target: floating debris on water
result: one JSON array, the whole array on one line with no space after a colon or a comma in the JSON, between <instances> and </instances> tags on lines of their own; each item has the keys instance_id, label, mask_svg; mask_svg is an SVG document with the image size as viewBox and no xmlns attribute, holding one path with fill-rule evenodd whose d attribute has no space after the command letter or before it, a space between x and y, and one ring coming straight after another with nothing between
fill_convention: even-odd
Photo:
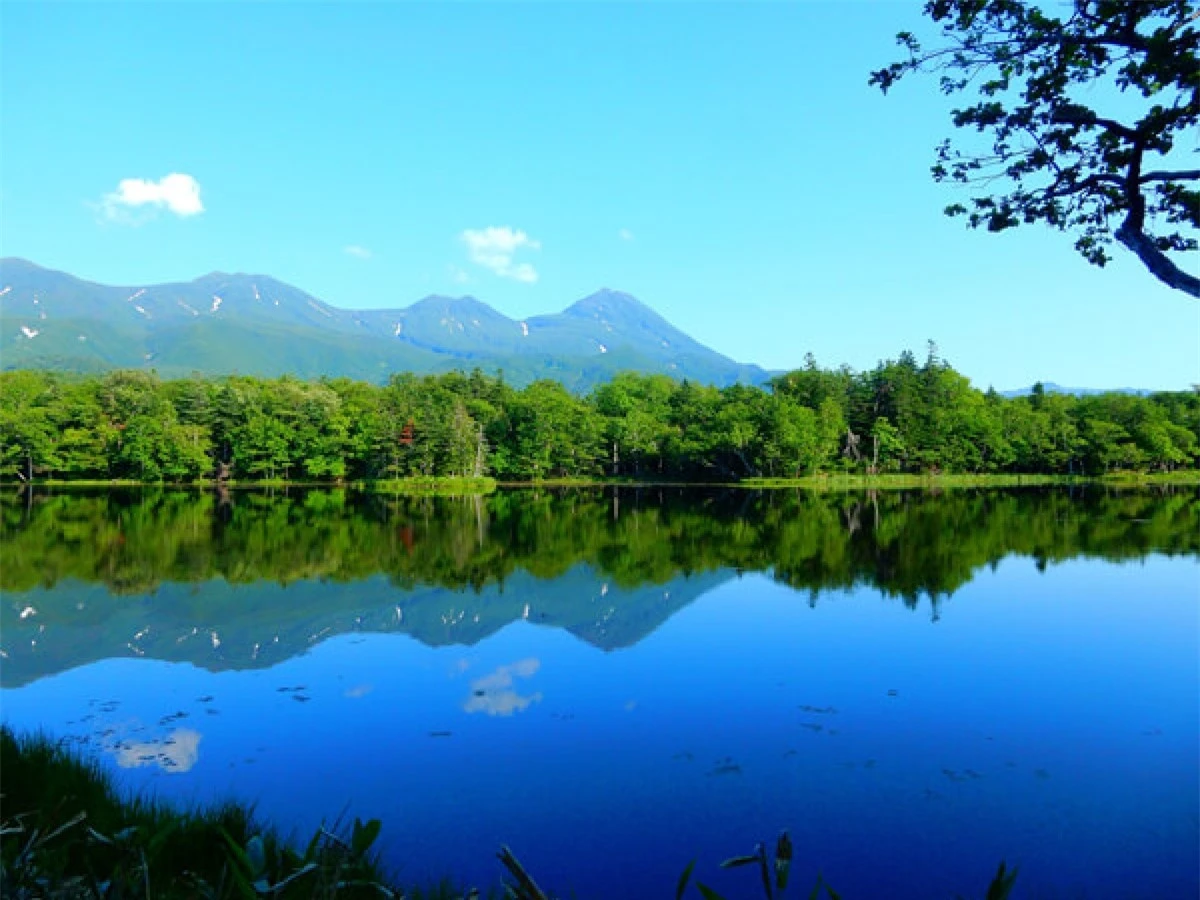
<instances>
[{"instance_id":1,"label":"floating debris on water","mask_svg":"<svg viewBox=\"0 0 1200 900\"><path fill-rule=\"evenodd\" d=\"M824 715L833 714L837 714L838 710L834 707L830 706L821 707L805 704L798 707L802 711L812 714Z\"/></svg>"},{"instance_id":2,"label":"floating debris on water","mask_svg":"<svg viewBox=\"0 0 1200 900\"><path fill-rule=\"evenodd\" d=\"M742 774L742 768L728 756L715 763L714 768L705 774L708 776L723 776L737 774Z\"/></svg>"},{"instance_id":3,"label":"floating debris on water","mask_svg":"<svg viewBox=\"0 0 1200 900\"><path fill-rule=\"evenodd\" d=\"M434 738L442 738L451 737L453 733L450 731L430 731L428 734L429 737Z\"/></svg>"}]
</instances>

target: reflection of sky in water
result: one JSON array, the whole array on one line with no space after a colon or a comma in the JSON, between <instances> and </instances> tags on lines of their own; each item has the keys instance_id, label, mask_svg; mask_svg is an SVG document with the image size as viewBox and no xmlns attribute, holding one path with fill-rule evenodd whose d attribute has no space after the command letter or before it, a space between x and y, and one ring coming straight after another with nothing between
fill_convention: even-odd
<instances>
[{"instance_id":1,"label":"reflection of sky in water","mask_svg":"<svg viewBox=\"0 0 1200 900\"><path fill-rule=\"evenodd\" d=\"M810 884L818 868L844 897L981 897L1000 858L1021 865L1018 896L1196 896L1200 860L1197 563L1154 557L1124 566L1075 560L1039 574L1029 560L1007 560L943 603L939 622L868 590L821 594L817 604L758 575L729 582L687 607L634 647L605 653L559 630L520 620L472 647L429 648L401 635L346 636L266 670L218 673L146 660L110 660L2 693L5 720L78 738L80 747L111 748L114 734L143 756L174 760L117 770L122 783L186 802L233 795L252 801L286 830L311 828L349 806L351 814L384 818L383 849L407 878L457 871L482 884L498 877L493 851L507 842L545 885L582 896L670 896L679 871L695 857L700 878L735 897L755 890L744 871L718 872L717 863L789 827L797 844L796 877Z\"/></svg>"},{"instance_id":2,"label":"reflection of sky in water","mask_svg":"<svg viewBox=\"0 0 1200 900\"><path fill-rule=\"evenodd\" d=\"M535 675L541 665L537 658L528 658L509 665L500 666L490 673L471 682L471 694L462 706L466 713L482 712L494 716L508 716L525 710L532 704L542 701L541 691L522 697L513 687L515 678L528 679Z\"/></svg>"},{"instance_id":3,"label":"reflection of sky in water","mask_svg":"<svg viewBox=\"0 0 1200 900\"><path fill-rule=\"evenodd\" d=\"M190 771L198 761L201 733L189 728L179 728L172 731L162 739L145 741L118 741L104 748L114 756L118 766L125 769L147 766L158 766L166 772L180 774Z\"/></svg>"}]
</instances>

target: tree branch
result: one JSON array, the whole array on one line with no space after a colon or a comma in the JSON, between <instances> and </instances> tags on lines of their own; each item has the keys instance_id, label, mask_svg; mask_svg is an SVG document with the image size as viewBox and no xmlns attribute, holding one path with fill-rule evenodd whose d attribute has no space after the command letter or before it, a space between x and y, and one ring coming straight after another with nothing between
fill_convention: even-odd
<instances>
[{"instance_id":1,"label":"tree branch","mask_svg":"<svg viewBox=\"0 0 1200 900\"><path fill-rule=\"evenodd\" d=\"M1084 126L1089 125L1099 125L1117 134L1130 140L1136 140L1139 136L1138 131L1115 120L1097 116L1094 111L1081 106L1067 105L1054 110L1050 120L1055 123Z\"/></svg>"},{"instance_id":2,"label":"tree branch","mask_svg":"<svg viewBox=\"0 0 1200 900\"><path fill-rule=\"evenodd\" d=\"M1181 270L1158 248L1153 240L1141 230L1131 225L1128 218L1115 233L1116 239L1129 250L1134 253L1152 274L1167 286L1184 292L1195 298L1200 299L1200 279Z\"/></svg>"},{"instance_id":3,"label":"tree branch","mask_svg":"<svg viewBox=\"0 0 1200 900\"><path fill-rule=\"evenodd\" d=\"M1194 170L1168 171L1158 171L1146 173L1140 177L1139 182L1143 184L1152 182L1163 181L1192 180L1200 179L1200 169Z\"/></svg>"}]
</instances>

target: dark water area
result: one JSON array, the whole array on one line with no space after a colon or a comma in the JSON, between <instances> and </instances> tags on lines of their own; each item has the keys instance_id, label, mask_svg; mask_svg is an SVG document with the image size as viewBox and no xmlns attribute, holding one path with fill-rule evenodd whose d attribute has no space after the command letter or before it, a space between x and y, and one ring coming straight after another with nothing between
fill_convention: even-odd
<instances>
[{"instance_id":1,"label":"dark water area","mask_svg":"<svg viewBox=\"0 0 1200 900\"><path fill-rule=\"evenodd\" d=\"M1194 489L843 494L611 488L567 491L505 491L486 498L422 499L325 491L257 492L69 491L0 497L0 716L17 730L41 729L101 761L123 786L184 804L236 797L285 830L301 834L342 814L382 818L384 857L403 881L452 876L486 886L501 874L493 852L508 843L544 886L575 897L669 897L684 866L730 897L758 895L754 873L717 865L788 828L796 845L795 876L805 897L819 870L843 897L981 897L1000 859L1021 866L1014 898L1195 897L1200 891L1200 494Z\"/></svg>"}]
</instances>

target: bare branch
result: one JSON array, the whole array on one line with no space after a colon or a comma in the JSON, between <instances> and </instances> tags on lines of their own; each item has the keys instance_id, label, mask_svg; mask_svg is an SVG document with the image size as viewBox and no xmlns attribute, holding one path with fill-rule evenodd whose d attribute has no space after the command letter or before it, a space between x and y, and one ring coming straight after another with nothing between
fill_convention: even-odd
<instances>
[{"instance_id":1,"label":"bare branch","mask_svg":"<svg viewBox=\"0 0 1200 900\"><path fill-rule=\"evenodd\" d=\"M1200 179L1200 169L1192 170L1168 171L1155 171L1144 174L1139 178L1139 183L1144 184L1152 182L1194 180Z\"/></svg>"},{"instance_id":2,"label":"bare branch","mask_svg":"<svg viewBox=\"0 0 1200 900\"><path fill-rule=\"evenodd\" d=\"M1116 231L1115 236L1120 243L1133 252L1152 274L1163 283L1170 287L1181 291L1200 300L1200 279L1181 270L1158 248L1153 240L1142 231L1123 225Z\"/></svg>"}]
</instances>

